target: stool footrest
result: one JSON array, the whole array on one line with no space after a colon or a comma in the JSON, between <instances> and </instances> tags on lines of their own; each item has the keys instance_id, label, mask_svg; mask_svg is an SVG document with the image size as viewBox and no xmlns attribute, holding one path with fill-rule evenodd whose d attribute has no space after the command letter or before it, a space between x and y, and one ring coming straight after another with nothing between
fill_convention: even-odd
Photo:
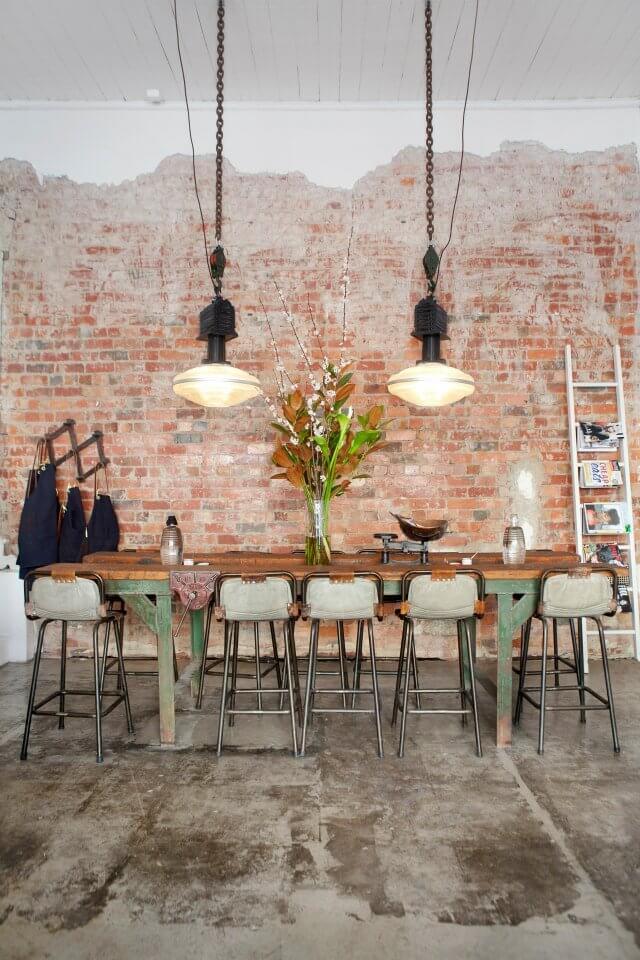
<instances>
[{"instance_id":1,"label":"stool footrest","mask_svg":"<svg viewBox=\"0 0 640 960\"><path fill-rule=\"evenodd\" d=\"M285 715L289 716L290 712L289 709L250 709L226 708L225 713L227 715Z\"/></svg>"},{"instance_id":2,"label":"stool footrest","mask_svg":"<svg viewBox=\"0 0 640 960\"><path fill-rule=\"evenodd\" d=\"M472 714L472 709L440 709L412 708L408 708L407 713L412 714L443 714L468 715ZM399 708L402 712L402 707Z\"/></svg>"},{"instance_id":3,"label":"stool footrest","mask_svg":"<svg viewBox=\"0 0 640 960\"><path fill-rule=\"evenodd\" d=\"M314 714L331 713L339 713L350 714L359 713L371 715L375 715L375 709L355 708L326 708L315 707L310 708L309 712Z\"/></svg>"},{"instance_id":4,"label":"stool footrest","mask_svg":"<svg viewBox=\"0 0 640 960\"><path fill-rule=\"evenodd\" d=\"M587 686L583 685L564 685L557 687L551 687L547 686L547 693L556 692L578 692L582 691L588 694L598 700L608 708L609 704L607 699L598 692ZM522 692L524 696L530 693L540 693L540 687L525 687ZM589 708L579 704L574 705L576 706L566 707L563 709L573 709L580 710ZM550 709L548 706L546 709Z\"/></svg>"}]
</instances>

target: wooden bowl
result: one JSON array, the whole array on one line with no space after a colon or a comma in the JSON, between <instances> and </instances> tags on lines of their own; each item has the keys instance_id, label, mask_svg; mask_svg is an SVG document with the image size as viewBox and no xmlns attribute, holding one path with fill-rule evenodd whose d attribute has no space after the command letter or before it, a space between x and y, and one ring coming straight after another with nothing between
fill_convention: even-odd
<instances>
[{"instance_id":1,"label":"wooden bowl","mask_svg":"<svg viewBox=\"0 0 640 960\"><path fill-rule=\"evenodd\" d=\"M402 532L409 540L423 542L440 539L448 529L448 520L427 520L422 524L418 524L412 519L396 514L392 512L399 525Z\"/></svg>"}]
</instances>

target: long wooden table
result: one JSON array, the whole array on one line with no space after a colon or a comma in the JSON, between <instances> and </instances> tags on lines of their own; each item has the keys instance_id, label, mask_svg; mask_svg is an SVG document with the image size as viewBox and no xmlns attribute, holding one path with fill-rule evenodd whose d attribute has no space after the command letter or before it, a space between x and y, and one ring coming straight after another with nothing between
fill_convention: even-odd
<instances>
[{"instance_id":1,"label":"long wooden table","mask_svg":"<svg viewBox=\"0 0 640 960\"><path fill-rule=\"evenodd\" d=\"M385 585L385 597L390 603L398 599L402 575L409 570L429 569L458 562L464 554L444 552L431 553L431 563L422 569L416 561L395 560L383 565L377 555L334 555L331 567L306 567L301 556L281 553L193 553L196 566L169 567L161 565L158 553L149 550L87 555L81 568L59 564L48 569L70 572L75 569L95 572L104 579L107 592L124 598L128 607L156 634L158 658L160 741L164 746L175 743L175 721L170 574L173 569L188 572L210 569L225 572L267 572L286 568L299 580L312 569L325 571L370 570L381 574ZM499 553L478 553L472 565L481 570L486 578L486 594L497 598L497 672L496 689L497 711L496 743L499 748L507 748L511 742L512 674L512 648L515 633L534 611L538 600L540 578L547 568L576 566L579 561L575 555L567 552L530 551L524 564L505 566ZM203 610L191 611L191 653L199 671L203 653Z\"/></svg>"}]
</instances>

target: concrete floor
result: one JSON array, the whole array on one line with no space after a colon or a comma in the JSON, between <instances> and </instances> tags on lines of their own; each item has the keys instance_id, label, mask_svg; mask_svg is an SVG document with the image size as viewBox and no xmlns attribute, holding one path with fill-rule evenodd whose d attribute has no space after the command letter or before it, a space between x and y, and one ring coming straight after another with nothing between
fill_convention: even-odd
<instances>
[{"instance_id":1,"label":"concrete floor","mask_svg":"<svg viewBox=\"0 0 640 960\"><path fill-rule=\"evenodd\" d=\"M288 756L288 732L285 718L239 718L220 761L213 752L217 679L210 679L202 713L194 711L187 678L178 682L178 745L175 751L157 748L156 680L131 678L136 737L130 740L119 711L105 720L105 764L94 764L92 721L68 721L65 733L50 719L35 719L29 761L20 764L18 754L30 666L0 668L0 956L12 960L114 958L328 958L550 958L640 958L640 741L640 663L619 660L612 665L623 753L613 755L607 715L592 712L585 727L572 712L551 715L544 759L535 752L536 715L529 707L512 751L498 753L493 746L495 712L487 684L480 691L485 757L475 758L471 731L454 718L410 717L406 758L395 758L395 735L389 726L391 679L384 677L386 758L378 761L371 718L330 716L315 720L306 759ZM428 662L422 668L437 685L453 680L454 665ZM86 661L72 664L73 676L89 677ZM54 663L47 661L44 673L53 680ZM591 680L602 680L596 663Z\"/></svg>"}]
</instances>

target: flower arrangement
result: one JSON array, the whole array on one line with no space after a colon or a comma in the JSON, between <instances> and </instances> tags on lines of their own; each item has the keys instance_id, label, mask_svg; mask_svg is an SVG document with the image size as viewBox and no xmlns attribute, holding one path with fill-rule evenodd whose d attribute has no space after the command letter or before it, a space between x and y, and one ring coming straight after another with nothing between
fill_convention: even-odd
<instances>
[{"instance_id":1,"label":"flower arrangement","mask_svg":"<svg viewBox=\"0 0 640 960\"><path fill-rule=\"evenodd\" d=\"M279 410L276 402L266 399L274 419L270 425L280 434L271 461L280 470L271 478L287 481L304 494L308 512L308 526L305 544L305 559L308 564L325 564L330 562L329 511L331 500L345 493L353 480L368 477L361 469L362 461L383 446L384 431L389 421L383 421L384 407L377 403L357 416L349 402L355 387L353 383L354 363L342 356L336 361L330 360L324 351L310 303L309 312L313 330L320 347L321 359L314 364L303 346L293 319L280 290L276 285L285 316L293 331L307 368L308 385L302 388L291 379L281 361L269 319L265 310L276 360L276 377ZM343 348L345 343L346 295L349 275L345 266L343 309Z\"/></svg>"}]
</instances>

